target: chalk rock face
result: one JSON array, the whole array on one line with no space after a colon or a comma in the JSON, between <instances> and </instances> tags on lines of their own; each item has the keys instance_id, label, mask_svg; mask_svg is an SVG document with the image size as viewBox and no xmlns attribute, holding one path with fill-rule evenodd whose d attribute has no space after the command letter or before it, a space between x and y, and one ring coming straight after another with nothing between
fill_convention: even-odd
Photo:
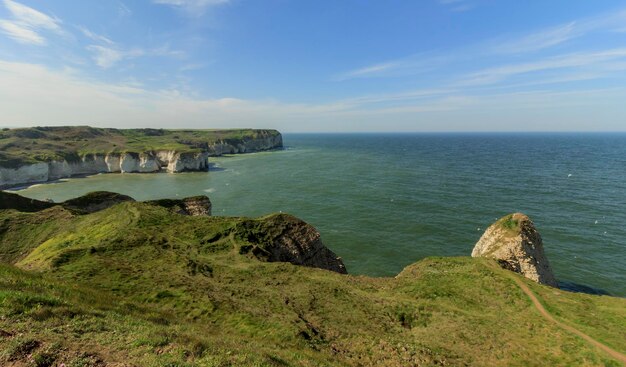
<instances>
[{"instance_id":1,"label":"chalk rock face","mask_svg":"<svg viewBox=\"0 0 626 367\"><path fill-rule=\"evenodd\" d=\"M0 187L9 187L21 184L43 182L80 175L85 175L101 173L129 173L133 172L144 173L159 172L162 168L171 173L187 171L207 171L209 152L194 152L158 151L157 152L92 154L70 160L44 162L24 165L16 168L8 168L0 167Z\"/></svg>"},{"instance_id":2,"label":"chalk rock face","mask_svg":"<svg viewBox=\"0 0 626 367\"><path fill-rule=\"evenodd\" d=\"M328 270L347 275L347 270L341 259L322 243L319 232L311 225L293 216L285 214L275 214L260 219L244 221L237 226L235 236L244 243L239 252L243 254L250 253L258 259L270 262L287 262L297 265L301 265Z\"/></svg>"},{"instance_id":3,"label":"chalk rock face","mask_svg":"<svg viewBox=\"0 0 626 367\"><path fill-rule=\"evenodd\" d=\"M19 164L6 164L0 167L0 188L13 187L18 185L45 182L80 175L87 175L101 173L128 173L132 172L145 173L158 172L163 170L172 173L191 171L209 171L208 157L230 154L255 152L280 148L283 146L282 135L274 130L259 130L253 135L240 138L230 138L222 139L210 144L206 143L200 144L190 151L182 151L158 149L140 152L129 152L91 153L84 155L69 151L65 152L64 160L56 160ZM37 136L44 133L35 131L26 131L28 136Z\"/></svg>"},{"instance_id":4,"label":"chalk rock face","mask_svg":"<svg viewBox=\"0 0 626 367\"><path fill-rule=\"evenodd\" d=\"M156 153L161 166L166 167L167 172L174 173L188 171L203 171L208 170L208 152L190 153L179 153L172 151L161 151Z\"/></svg>"},{"instance_id":5,"label":"chalk rock face","mask_svg":"<svg viewBox=\"0 0 626 367\"><path fill-rule=\"evenodd\" d=\"M503 268L519 273L536 282L555 287L557 283L549 263L544 253L542 239L529 217L521 213L515 213L501 218L487 229L475 246L472 252L472 257L486 257L496 259Z\"/></svg>"},{"instance_id":6,"label":"chalk rock face","mask_svg":"<svg viewBox=\"0 0 626 367\"><path fill-rule=\"evenodd\" d=\"M273 134L269 132L266 132L253 139L227 139L221 140L208 146L208 151L211 156L220 156L224 154L228 154L247 153L263 151L281 148L284 146L281 133Z\"/></svg>"},{"instance_id":7,"label":"chalk rock face","mask_svg":"<svg viewBox=\"0 0 626 367\"><path fill-rule=\"evenodd\" d=\"M8 168L0 167L0 187L5 186L17 185L24 183L34 183L45 182L49 180L48 171L48 164L44 162L21 166L16 168Z\"/></svg>"}]
</instances>

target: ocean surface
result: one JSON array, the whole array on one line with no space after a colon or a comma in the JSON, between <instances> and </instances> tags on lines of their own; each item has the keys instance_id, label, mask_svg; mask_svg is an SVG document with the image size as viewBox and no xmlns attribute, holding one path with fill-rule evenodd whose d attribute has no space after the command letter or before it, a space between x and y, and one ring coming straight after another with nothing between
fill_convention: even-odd
<instances>
[{"instance_id":1,"label":"ocean surface","mask_svg":"<svg viewBox=\"0 0 626 367\"><path fill-rule=\"evenodd\" d=\"M214 215L255 216L281 211L294 214L318 228L326 245L343 258L350 273L377 276L394 276L407 265L429 256L469 256L474 245L485 229L499 217L518 211L528 214L534 221L544 240L545 250L561 286L576 290L604 291L617 296L626 296L626 134L285 134L286 150L212 158L210 172L175 174L105 174L34 186L17 192L28 197L60 201L92 191L105 190L127 194L139 200L206 194L212 199Z\"/></svg>"}]
</instances>

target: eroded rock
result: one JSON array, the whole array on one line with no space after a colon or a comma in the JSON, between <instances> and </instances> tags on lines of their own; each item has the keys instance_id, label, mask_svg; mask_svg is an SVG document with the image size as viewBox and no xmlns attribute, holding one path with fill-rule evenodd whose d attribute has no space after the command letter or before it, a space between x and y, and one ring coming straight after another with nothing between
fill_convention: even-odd
<instances>
[{"instance_id":1,"label":"eroded rock","mask_svg":"<svg viewBox=\"0 0 626 367\"><path fill-rule=\"evenodd\" d=\"M557 283L543 248L542 238L529 217L521 213L514 213L500 219L489 227L477 243L472 252L472 257L484 257L496 259L503 268L519 273L528 278L539 283L556 287Z\"/></svg>"},{"instance_id":2,"label":"eroded rock","mask_svg":"<svg viewBox=\"0 0 626 367\"><path fill-rule=\"evenodd\" d=\"M329 270L347 275L347 270L341 259L322 243L320 233L311 225L293 216L286 214L275 214L260 219L243 221L235 229L235 235L243 244L240 250L241 253L249 253L261 260L272 262L288 262L296 265L300 265Z\"/></svg>"},{"instance_id":3,"label":"eroded rock","mask_svg":"<svg viewBox=\"0 0 626 367\"><path fill-rule=\"evenodd\" d=\"M211 216L212 204L210 200L207 196L195 196L193 197L189 197L182 199L163 199L145 202L147 203L167 208L179 214L194 216Z\"/></svg>"}]
</instances>

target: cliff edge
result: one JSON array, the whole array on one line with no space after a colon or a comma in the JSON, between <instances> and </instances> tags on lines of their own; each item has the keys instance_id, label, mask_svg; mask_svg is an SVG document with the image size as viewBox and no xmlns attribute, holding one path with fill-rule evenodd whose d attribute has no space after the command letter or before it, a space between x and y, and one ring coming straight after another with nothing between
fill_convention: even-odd
<instances>
[{"instance_id":1,"label":"cliff edge","mask_svg":"<svg viewBox=\"0 0 626 367\"><path fill-rule=\"evenodd\" d=\"M301 265L328 270L343 274L348 274L342 259L322 243L320 234L314 227L298 218L287 214L274 214L255 220L247 220L238 224L234 232L236 237L243 244L238 251L243 254L250 253L258 259L270 262L287 262L297 265Z\"/></svg>"},{"instance_id":2,"label":"cliff edge","mask_svg":"<svg viewBox=\"0 0 626 367\"><path fill-rule=\"evenodd\" d=\"M472 252L471 257L484 257L496 259L501 267L519 273L532 280L541 284L557 287L557 283L543 248L542 238L529 217L521 213L514 213L501 218L488 228L476 244Z\"/></svg>"}]
</instances>

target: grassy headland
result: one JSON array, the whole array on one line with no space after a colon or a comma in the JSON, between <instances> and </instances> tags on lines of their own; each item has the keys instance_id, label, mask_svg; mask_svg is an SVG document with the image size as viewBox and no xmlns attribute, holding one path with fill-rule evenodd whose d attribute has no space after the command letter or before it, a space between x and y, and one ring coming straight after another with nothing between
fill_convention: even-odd
<instances>
[{"instance_id":1,"label":"grassy headland","mask_svg":"<svg viewBox=\"0 0 626 367\"><path fill-rule=\"evenodd\" d=\"M228 144L254 139L278 135L276 130L236 129L182 130L147 129L124 129L96 128L85 126L74 126L70 127L41 127L10 129L0 129L0 167L14 168L26 164L56 160L61 160L73 161L90 154L125 153L138 153L159 150L171 150L179 152L198 152L206 150L208 146L220 142Z\"/></svg>"},{"instance_id":2,"label":"grassy headland","mask_svg":"<svg viewBox=\"0 0 626 367\"><path fill-rule=\"evenodd\" d=\"M514 280L518 275L499 268L490 260L466 257L425 259L408 267L394 279L344 275L328 271L282 263L263 262L242 248L264 244L264 234L250 231L280 225L281 214L256 219L227 217L182 216L158 205L126 201L88 215L58 205L29 212L8 209L0 210L0 362L7 366L36 365L96 366L111 365L166 366L535 366L558 365L617 366L621 364L581 338L542 318ZM540 285L519 277L538 297L554 317L618 351L626 353L626 299L571 293Z\"/></svg>"}]
</instances>

